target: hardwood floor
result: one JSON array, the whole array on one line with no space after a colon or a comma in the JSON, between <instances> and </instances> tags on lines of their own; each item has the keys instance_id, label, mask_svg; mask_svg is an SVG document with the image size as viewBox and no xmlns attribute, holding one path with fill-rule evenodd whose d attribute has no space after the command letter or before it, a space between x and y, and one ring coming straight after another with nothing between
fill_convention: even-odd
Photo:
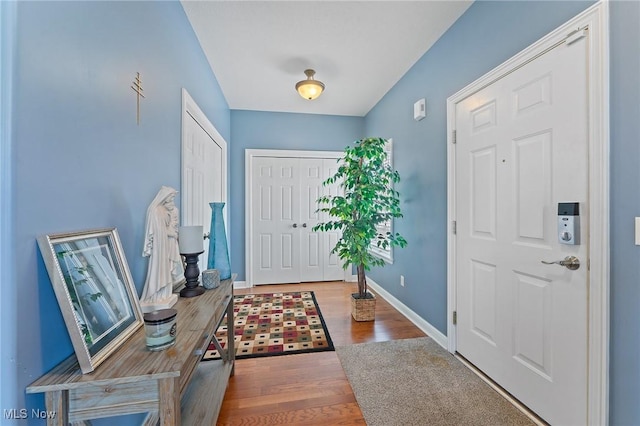
<instances>
[{"instance_id":1,"label":"hardwood floor","mask_svg":"<svg viewBox=\"0 0 640 426\"><path fill-rule=\"evenodd\" d=\"M366 425L335 351L315 353L236 360L235 374L230 380L218 420L219 425ZM332 282L289 284L263 286L234 291L238 294L309 290L314 292L335 347L359 343L421 337L425 334L380 297L376 303L376 319L372 322L357 322L352 320L350 312L350 294L357 291L356 283Z\"/></svg>"}]
</instances>

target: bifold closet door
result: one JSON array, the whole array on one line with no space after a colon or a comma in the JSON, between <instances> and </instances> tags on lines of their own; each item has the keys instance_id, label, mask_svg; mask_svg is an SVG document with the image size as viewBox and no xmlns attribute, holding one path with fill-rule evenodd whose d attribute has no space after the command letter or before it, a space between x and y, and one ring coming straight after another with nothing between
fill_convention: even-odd
<instances>
[{"instance_id":1,"label":"bifold closet door","mask_svg":"<svg viewBox=\"0 0 640 426\"><path fill-rule=\"evenodd\" d=\"M324 193L335 193L337 186L323 187L322 183L337 167L335 159L256 157L252 163L251 197L253 212L252 228L253 232L253 244L251 249L253 269L253 284L264 284L335 280L343 279L343 272L336 256L329 253L339 237L337 232L312 232L313 226L326 219L326 215L317 212L317 198Z\"/></svg>"},{"instance_id":2,"label":"bifold closet door","mask_svg":"<svg viewBox=\"0 0 640 426\"><path fill-rule=\"evenodd\" d=\"M335 195L339 189L338 185L334 185L323 187L322 183L336 172L337 164L336 159L324 159L308 158L299 160L301 197L300 215L302 223L300 227L300 237L301 241L300 254L300 281L306 282L315 281L343 280L343 272L337 256L330 253L331 249L335 246L339 235L338 231L318 232L311 231L313 227L320 222L328 220L329 216L325 213L317 212L318 206L317 200L322 194Z\"/></svg>"}]
</instances>

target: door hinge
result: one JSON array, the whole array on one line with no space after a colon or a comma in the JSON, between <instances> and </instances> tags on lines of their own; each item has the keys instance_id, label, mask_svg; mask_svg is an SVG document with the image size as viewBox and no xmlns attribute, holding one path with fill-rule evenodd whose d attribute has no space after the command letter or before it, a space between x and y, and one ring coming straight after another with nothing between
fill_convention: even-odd
<instances>
[{"instance_id":1,"label":"door hinge","mask_svg":"<svg viewBox=\"0 0 640 426\"><path fill-rule=\"evenodd\" d=\"M457 223L454 219L454 221L452 221L452 232L455 236L457 233Z\"/></svg>"},{"instance_id":2,"label":"door hinge","mask_svg":"<svg viewBox=\"0 0 640 426\"><path fill-rule=\"evenodd\" d=\"M452 320L453 324L456 325L457 323L457 311L453 311Z\"/></svg>"},{"instance_id":3,"label":"door hinge","mask_svg":"<svg viewBox=\"0 0 640 426\"><path fill-rule=\"evenodd\" d=\"M457 130L453 130L452 133L452 143L455 144L457 143Z\"/></svg>"},{"instance_id":4,"label":"door hinge","mask_svg":"<svg viewBox=\"0 0 640 426\"><path fill-rule=\"evenodd\" d=\"M568 46L583 38L587 36L587 28L583 28L574 31L567 35L567 39L566 37L565 42Z\"/></svg>"}]
</instances>

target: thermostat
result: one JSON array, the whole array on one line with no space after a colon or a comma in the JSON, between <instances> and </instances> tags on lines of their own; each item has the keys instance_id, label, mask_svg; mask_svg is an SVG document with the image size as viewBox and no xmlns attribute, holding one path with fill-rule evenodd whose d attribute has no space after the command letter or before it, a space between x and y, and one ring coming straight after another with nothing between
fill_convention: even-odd
<instances>
[{"instance_id":1,"label":"thermostat","mask_svg":"<svg viewBox=\"0 0 640 426\"><path fill-rule=\"evenodd\" d=\"M421 119L425 118L426 114L426 102L425 98L423 98L414 103L414 118L416 121L420 121Z\"/></svg>"}]
</instances>

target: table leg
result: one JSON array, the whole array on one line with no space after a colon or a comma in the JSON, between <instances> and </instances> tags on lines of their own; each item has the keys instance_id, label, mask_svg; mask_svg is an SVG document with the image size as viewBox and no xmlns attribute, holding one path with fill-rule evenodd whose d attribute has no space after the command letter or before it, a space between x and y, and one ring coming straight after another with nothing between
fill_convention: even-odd
<instances>
[{"instance_id":1,"label":"table leg","mask_svg":"<svg viewBox=\"0 0 640 426\"><path fill-rule=\"evenodd\" d=\"M45 393L45 404L47 412L52 414L47 416L47 426L68 426L69 422L68 412L69 408L69 394L68 390L60 390L58 391L49 391Z\"/></svg>"},{"instance_id":2,"label":"table leg","mask_svg":"<svg viewBox=\"0 0 640 426\"><path fill-rule=\"evenodd\" d=\"M227 361L231 361L233 363L230 375L232 377L235 373L235 362L234 327L234 303L233 292L231 295L231 299L228 304L227 309L227 331L228 329L227 338Z\"/></svg>"},{"instance_id":3,"label":"table leg","mask_svg":"<svg viewBox=\"0 0 640 426\"><path fill-rule=\"evenodd\" d=\"M160 379L158 384L159 388L159 402L160 424L163 426L180 426L181 422L180 402L180 377L169 377L171 378Z\"/></svg>"}]
</instances>

